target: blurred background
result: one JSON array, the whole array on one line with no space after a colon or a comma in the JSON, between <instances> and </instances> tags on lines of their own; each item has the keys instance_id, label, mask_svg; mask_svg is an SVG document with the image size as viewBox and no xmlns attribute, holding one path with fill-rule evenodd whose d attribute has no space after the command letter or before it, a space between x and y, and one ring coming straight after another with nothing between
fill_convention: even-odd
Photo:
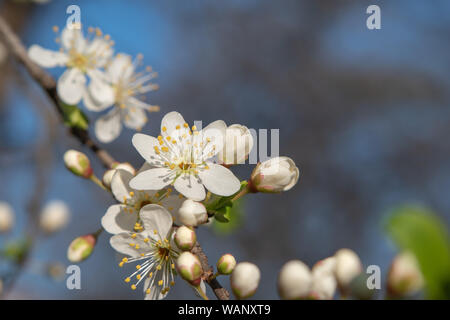
<instances>
[{"instance_id":1,"label":"blurred background","mask_svg":"<svg viewBox=\"0 0 450 320\"><path fill-rule=\"evenodd\" d=\"M189 123L222 119L228 124L239 123L255 129L280 129L280 154L291 157L304 170L300 183L290 191L279 195L248 195L245 204L245 214L238 220L239 227L228 231L214 227L198 229L198 238L212 265L224 253L231 253L240 261L251 261L260 267L262 275L260 287L254 297L258 299L277 299L276 278L281 265L292 259L300 259L310 266L341 248L350 248L358 253L365 266L375 264L381 266L383 283L391 260L397 251L383 230L383 222L392 207L406 203L425 205L438 213L444 224L450 224L450 85L450 41L450 1L383 1L261 1L133 1L117 0L77 1L53 0L44 4L0 0L0 15L5 17L27 46L38 44L50 49L58 49L52 26L64 27L67 18L66 7L71 4L80 5L82 25L99 27L115 41L116 52L144 55L144 62L158 72L159 90L148 95L148 102L161 106L161 112L151 114L143 133L158 135L161 117L169 111L180 111ZM77 236L95 231L113 198L93 184L74 176L64 168L62 156L67 149L73 148L87 152L99 177L104 173L100 163L72 137L59 122L47 97L11 57L5 57L0 65L0 200L9 202L16 214L16 225L10 233L0 236L0 245L21 237L30 222L28 211L38 204L57 199L67 202L72 214L69 225L60 233L38 237L28 264L5 299L142 299L142 290L131 291L123 281L130 270L119 269L107 233L101 236L92 256L80 265L82 274L81 290L67 290L64 279L57 281L43 274L49 261L69 265L66 256L67 246ZM104 146L117 159L140 167L142 160L131 144L132 130L124 130L119 139ZM371 3L381 6L381 30L368 30L366 9ZM168 299L194 298L188 286L180 279ZM234 170L241 179L247 179L253 167L248 165ZM49 71L57 78L63 70L57 68ZM92 123L100 115L86 112ZM223 277L221 283L229 289L228 279Z\"/></svg>"}]
</instances>

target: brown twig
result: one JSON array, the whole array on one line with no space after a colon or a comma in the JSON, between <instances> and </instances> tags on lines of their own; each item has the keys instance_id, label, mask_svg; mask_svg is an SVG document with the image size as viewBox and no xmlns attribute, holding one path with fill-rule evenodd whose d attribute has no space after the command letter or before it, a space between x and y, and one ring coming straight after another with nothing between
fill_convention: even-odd
<instances>
[{"instance_id":1,"label":"brown twig","mask_svg":"<svg viewBox=\"0 0 450 320\"><path fill-rule=\"evenodd\" d=\"M63 112L60 101L58 98L56 88L56 83L53 77L29 59L26 49L19 38L11 29L5 20L0 15L0 36L2 36L11 53L25 68L31 76L42 88L47 94L50 99L53 103L62 120ZM116 162L112 156L105 150L99 147L89 136L88 131L73 127L70 131L73 136L78 139L80 143L91 149L99 159L105 167L110 168ZM226 289L222 287L216 279L210 279L212 267L209 265L208 260L201 247L197 244L193 250L200 260L205 273L205 280L212 289L219 300L228 300L230 295Z\"/></svg>"}]
</instances>

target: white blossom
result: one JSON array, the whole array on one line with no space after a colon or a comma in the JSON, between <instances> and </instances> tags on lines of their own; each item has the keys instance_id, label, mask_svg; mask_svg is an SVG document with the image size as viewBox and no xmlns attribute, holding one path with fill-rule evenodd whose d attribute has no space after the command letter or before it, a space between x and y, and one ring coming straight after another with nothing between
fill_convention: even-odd
<instances>
[{"instance_id":1,"label":"white blossom","mask_svg":"<svg viewBox=\"0 0 450 320\"><path fill-rule=\"evenodd\" d=\"M130 188L129 183L133 176L130 172L122 169L117 169L111 181L111 190L115 198L120 204L111 205L101 220L103 228L108 232L112 234L116 234L129 231L141 231L143 227L140 216L144 207L149 204L156 204L164 206L169 212L173 213L175 218L183 199L182 195L173 195L171 188L155 191L138 191Z\"/></svg>"},{"instance_id":2,"label":"white blossom","mask_svg":"<svg viewBox=\"0 0 450 320\"><path fill-rule=\"evenodd\" d=\"M9 231L13 226L15 221L15 217L13 208L6 202L0 201L0 233Z\"/></svg>"},{"instance_id":3,"label":"white blossom","mask_svg":"<svg viewBox=\"0 0 450 320\"><path fill-rule=\"evenodd\" d=\"M108 34L104 36L100 29L89 28L89 36L85 38L80 28L64 28L60 37L56 41L61 44L60 51L54 51L43 48L38 45L32 45L29 49L28 53L30 58L41 67L50 68L59 66L67 68L57 82L57 91L58 95L63 102L72 105L77 105L82 99L91 95L97 103L108 104L114 100L114 94L112 88L107 84L105 73L101 70L106 64L113 54L112 43ZM86 75L91 79L88 85ZM54 31L58 33L58 28L54 26Z\"/></svg>"},{"instance_id":4,"label":"white blossom","mask_svg":"<svg viewBox=\"0 0 450 320\"><path fill-rule=\"evenodd\" d=\"M251 297L256 291L258 287L260 279L260 270L255 264L247 262L238 263L231 274L230 279L231 287L233 292L238 299L245 299Z\"/></svg>"},{"instance_id":5,"label":"white blossom","mask_svg":"<svg viewBox=\"0 0 450 320\"><path fill-rule=\"evenodd\" d=\"M212 123L199 132L194 125L191 130L179 112L171 112L164 116L161 126L161 135L157 138L139 133L134 135L132 141L134 146L143 158L153 167L141 173L131 180L130 186L138 190L158 190L172 184L178 192L193 200L200 201L206 197L205 186L211 193L223 196L231 196L240 189L240 182L230 170L221 165L213 163L212 159L222 148L225 135L226 125L223 121L219 120Z\"/></svg>"},{"instance_id":6,"label":"white blossom","mask_svg":"<svg viewBox=\"0 0 450 320\"><path fill-rule=\"evenodd\" d=\"M258 164L252 173L251 178L251 186L255 191L271 193L275 193L290 190L298 181L300 173L293 160L287 157L276 157Z\"/></svg>"},{"instance_id":7,"label":"white blossom","mask_svg":"<svg viewBox=\"0 0 450 320\"><path fill-rule=\"evenodd\" d=\"M252 149L253 145L253 137L249 129L245 126L238 124L234 124L227 127L226 132L225 142L223 147L221 151L217 155L219 162L228 165L240 164L244 162L247 158Z\"/></svg>"},{"instance_id":8,"label":"white blossom","mask_svg":"<svg viewBox=\"0 0 450 320\"><path fill-rule=\"evenodd\" d=\"M39 222L41 229L47 233L51 233L59 231L64 228L68 224L70 217L70 211L67 205L64 201L58 200L52 200L45 205L41 211L40 218Z\"/></svg>"},{"instance_id":9,"label":"white blossom","mask_svg":"<svg viewBox=\"0 0 450 320\"><path fill-rule=\"evenodd\" d=\"M125 264L132 263L137 263L135 272L125 279L125 283L132 283L131 287L134 291L140 283L144 282L143 289L145 293L145 299L155 300L163 299L167 294L175 282L175 262L179 252L172 240L173 236L172 221L172 216L166 209L161 206L153 204L148 204L141 209L140 216L143 226L143 230L138 233L124 232L111 237L110 243L113 248L120 253L129 256L123 259L118 265L122 268Z\"/></svg>"},{"instance_id":10,"label":"white blossom","mask_svg":"<svg viewBox=\"0 0 450 320\"><path fill-rule=\"evenodd\" d=\"M146 111L152 112L159 111L159 107L143 102L141 96L150 91L156 90L159 86L149 82L157 75L148 66L144 72L138 72L137 69L143 59L141 54L133 61L129 55L122 53L116 55L106 69L106 75L108 83L113 91L113 100L104 100L96 98L96 91L90 90L88 95L85 100L85 104L88 109L92 111L102 111L112 106L111 110L103 116L98 119L95 124L95 133L97 137L101 142L107 143L117 138L121 131L123 122L126 127L140 131L147 121Z\"/></svg>"}]
</instances>

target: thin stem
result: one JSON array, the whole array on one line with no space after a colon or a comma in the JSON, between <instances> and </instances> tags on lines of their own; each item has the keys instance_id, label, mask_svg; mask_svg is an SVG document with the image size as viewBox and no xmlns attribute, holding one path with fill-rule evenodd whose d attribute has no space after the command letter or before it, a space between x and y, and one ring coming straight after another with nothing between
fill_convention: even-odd
<instances>
[{"instance_id":1,"label":"thin stem","mask_svg":"<svg viewBox=\"0 0 450 320\"><path fill-rule=\"evenodd\" d=\"M218 272L217 272L209 278L209 280L213 280L214 279L221 274Z\"/></svg>"},{"instance_id":2,"label":"thin stem","mask_svg":"<svg viewBox=\"0 0 450 320\"><path fill-rule=\"evenodd\" d=\"M110 192L110 190L106 188L100 180L93 174L92 174L89 179L104 190Z\"/></svg>"},{"instance_id":3,"label":"thin stem","mask_svg":"<svg viewBox=\"0 0 450 320\"><path fill-rule=\"evenodd\" d=\"M196 289L200 296L205 300L209 300L209 299L206 295L204 291L202 289L200 285L196 287Z\"/></svg>"},{"instance_id":4,"label":"thin stem","mask_svg":"<svg viewBox=\"0 0 450 320\"><path fill-rule=\"evenodd\" d=\"M235 201L239 199L248 193L249 193L249 189L246 185L241 191L232 198L232 201Z\"/></svg>"}]
</instances>

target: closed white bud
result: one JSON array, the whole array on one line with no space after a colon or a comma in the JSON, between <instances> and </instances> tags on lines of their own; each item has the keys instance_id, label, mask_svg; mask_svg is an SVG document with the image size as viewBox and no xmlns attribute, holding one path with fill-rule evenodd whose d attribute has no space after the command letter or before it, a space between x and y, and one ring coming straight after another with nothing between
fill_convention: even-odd
<instances>
[{"instance_id":1,"label":"closed white bud","mask_svg":"<svg viewBox=\"0 0 450 320\"><path fill-rule=\"evenodd\" d=\"M190 228L186 226L180 226L176 231L174 239L175 243L180 250L185 251L190 251L194 246L196 242L196 233Z\"/></svg>"},{"instance_id":2,"label":"closed white bud","mask_svg":"<svg viewBox=\"0 0 450 320\"><path fill-rule=\"evenodd\" d=\"M349 249L340 249L334 254L335 260L335 276L339 286L340 290L345 294L347 293L349 285L353 279L357 277L362 271L362 264L357 254L353 251Z\"/></svg>"},{"instance_id":3,"label":"closed white bud","mask_svg":"<svg viewBox=\"0 0 450 320\"><path fill-rule=\"evenodd\" d=\"M318 262L313 266L312 271L313 282L310 296L314 299L332 299L335 293L337 285L335 275L336 257L330 257L325 259Z\"/></svg>"},{"instance_id":4,"label":"closed white bud","mask_svg":"<svg viewBox=\"0 0 450 320\"><path fill-rule=\"evenodd\" d=\"M0 202L0 233L10 231L13 226L15 221L15 217L13 209L8 203L4 202Z\"/></svg>"},{"instance_id":5,"label":"closed white bud","mask_svg":"<svg viewBox=\"0 0 450 320\"><path fill-rule=\"evenodd\" d=\"M93 172L88 158L85 154L75 150L69 150L65 152L64 157L65 166L73 173L78 176L86 178L90 178L92 176Z\"/></svg>"},{"instance_id":6,"label":"closed white bud","mask_svg":"<svg viewBox=\"0 0 450 320\"><path fill-rule=\"evenodd\" d=\"M220 274L227 275L231 274L234 269L236 265L236 261L233 255L229 254L224 254L218 261L216 265L217 269Z\"/></svg>"},{"instance_id":7,"label":"closed white bud","mask_svg":"<svg viewBox=\"0 0 450 320\"><path fill-rule=\"evenodd\" d=\"M202 203L187 199L183 203L178 212L178 218L180 222L184 225L189 226L196 226L200 224L206 223L208 219L207 211L205 207Z\"/></svg>"},{"instance_id":8,"label":"closed white bud","mask_svg":"<svg viewBox=\"0 0 450 320\"><path fill-rule=\"evenodd\" d=\"M288 157L276 157L257 164L251 175L250 187L255 192L277 193L290 190L298 181L300 173L293 160Z\"/></svg>"},{"instance_id":9,"label":"closed white bud","mask_svg":"<svg viewBox=\"0 0 450 320\"><path fill-rule=\"evenodd\" d=\"M92 253L94 249L96 242L96 237L91 234L78 237L72 241L68 248L67 255L68 260L75 263L78 263L88 258Z\"/></svg>"},{"instance_id":10,"label":"closed white bud","mask_svg":"<svg viewBox=\"0 0 450 320\"><path fill-rule=\"evenodd\" d=\"M237 124L233 124L226 129L226 133L225 142L222 149L218 154L218 159L220 163L227 165L231 165L244 163L253 147L253 138L249 129L242 125Z\"/></svg>"},{"instance_id":11,"label":"closed white bud","mask_svg":"<svg viewBox=\"0 0 450 320\"><path fill-rule=\"evenodd\" d=\"M113 165L113 169L110 169L106 171L105 172L102 179L103 184L108 188L110 188L112 179L117 170L124 170L130 173L134 176L136 174L136 170L128 163L117 163Z\"/></svg>"},{"instance_id":12,"label":"closed white bud","mask_svg":"<svg viewBox=\"0 0 450 320\"><path fill-rule=\"evenodd\" d=\"M59 231L64 228L67 224L69 220L70 216L70 211L65 202L58 200L53 200L46 204L42 210L39 223L42 230L48 233L51 233Z\"/></svg>"},{"instance_id":13,"label":"closed white bud","mask_svg":"<svg viewBox=\"0 0 450 320\"><path fill-rule=\"evenodd\" d=\"M287 300L304 299L308 298L311 289L312 283L312 275L310 270L308 266L302 262L298 260L291 260L282 267L278 276L278 292L281 298Z\"/></svg>"},{"instance_id":14,"label":"closed white bud","mask_svg":"<svg viewBox=\"0 0 450 320\"><path fill-rule=\"evenodd\" d=\"M230 277L231 288L236 298L241 299L245 299L253 296L257 289L259 284L260 278L260 270L255 264L247 262L242 262L237 264L232 273Z\"/></svg>"},{"instance_id":15,"label":"closed white bud","mask_svg":"<svg viewBox=\"0 0 450 320\"><path fill-rule=\"evenodd\" d=\"M191 285L196 286L200 285L201 281L201 277L203 273L203 270L200 262L197 256L187 251L185 251L179 255L176 261L176 267L178 272L182 278L190 283Z\"/></svg>"},{"instance_id":16,"label":"closed white bud","mask_svg":"<svg viewBox=\"0 0 450 320\"><path fill-rule=\"evenodd\" d=\"M387 287L389 294L393 297L405 297L418 292L423 288L424 282L416 257L410 252L403 252L395 257L392 263L388 274Z\"/></svg>"}]
</instances>

